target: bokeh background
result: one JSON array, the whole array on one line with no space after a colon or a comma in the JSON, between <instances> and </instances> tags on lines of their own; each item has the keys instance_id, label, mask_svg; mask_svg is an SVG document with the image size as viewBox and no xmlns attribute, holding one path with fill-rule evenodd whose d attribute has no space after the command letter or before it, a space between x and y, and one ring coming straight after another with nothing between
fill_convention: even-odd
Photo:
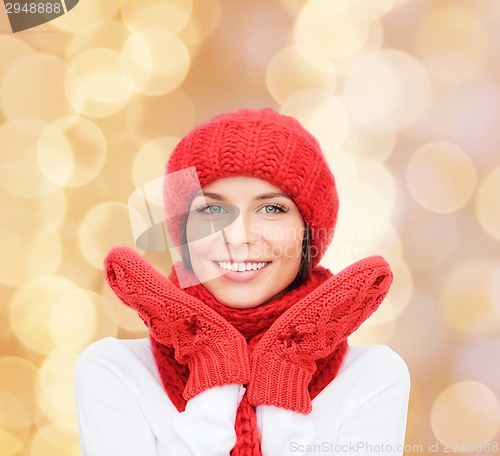
<instances>
[{"instance_id":1,"label":"bokeh background","mask_svg":"<svg viewBox=\"0 0 500 456\"><path fill-rule=\"evenodd\" d=\"M105 0L82 0L72 11L53 22L13 35L2 3L0 13L0 455L79 455L72 372L79 353L89 344L103 337L135 338L147 336L142 321L114 297L104 282L101 262L110 247L121 244L134 247L127 207L128 196L138 187L161 175L172 147L192 127L218 113L244 107L270 107L297 117L319 140L336 177L342 202L335 240L321 264L336 272L359 258L375 253L387 257L396 277L387 300L350 340L351 344L388 344L406 360L412 381L405 454L431 454L448 443L473 455L498 453L500 421L500 44L500 2L496 0ZM166 252L142 252L165 275L171 270L171 259Z\"/></svg>"}]
</instances>

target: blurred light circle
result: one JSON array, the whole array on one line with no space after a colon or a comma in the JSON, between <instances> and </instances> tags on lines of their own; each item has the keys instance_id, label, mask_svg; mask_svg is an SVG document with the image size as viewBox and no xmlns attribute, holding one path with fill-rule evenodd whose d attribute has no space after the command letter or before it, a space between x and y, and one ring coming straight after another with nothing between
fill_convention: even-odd
<instances>
[{"instance_id":1,"label":"blurred light circle","mask_svg":"<svg viewBox=\"0 0 500 456\"><path fill-rule=\"evenodd\" d=\"M395 333L391 343L403 357L407 364L413 368L414 372L428 373L428 365L437 366L442 364L443 357L449 356L449 334L445 325L438 313L435 297L427 289L416 289L403 315L398 321ZM425 388L425 383L412 378L415 384ZM412 384L412 395L415 389ZM425 328L425 334L423 337L423 328Z\"/></svg>"},{"instance_id":2,"label":"blurred light circle","mask_svg":"<svg viewBox=\"0 0 500 456\"><path fill-rule=\"evenodd\" d=\"M45 128L41 135L36 149L37 163L40 168L49 179L56 184L61 185L68 181L73 173L73 153L71 144L62 131L51 124Z\"/></svg>"},{"instance_id":3,"label":"blurred light circle","mask_svg":"<svg viewBox=\"0 0 500 456\"><path fill-rule=\"evenodd\" d=\"M78 289L66 294L54 303L50 317L49 322L50 333L56 346L69 346L77 348L84 348L92 339L95 333L97 326L97 314L94 302L92 298L87 291Z\"/></svg>"},{"instance_id":4,"label":"blurred light circle","mask_svg":"<svg viewBox=\"0 0 500 456\"><path fill-rule=\"evenodd\" d=\"M0 81L5 71L16 61L34 52L33 48L27 43L20 38L9 34L0 34L0 49L2 49L0 56Z\"/></svg>"},{"instance_id":5,"label":"blurred light circle","mask_svg":"<svg viewBox=\"0 0 500 456\"><path fill-rule=\"evenodd\" d=\"M395 228L393 224L387 221L384 231L384 233L374 246L372 250L374 254L379 254L383 256L403 256L403 243L399 231Z\"/></svg>"},{"instance_id":6,"label":"blurred light circle","mask_svg":"<svg viewBox=\"0 0 500 456\"><path fill-rule=\"evenodd\" d=\"M77 290L77 286L65 277L54 275L45 275L36 278L18 289L12 297L9 307L9 318L12 331L20 342L34 352L46 355L55 345L50 333L49 323L54 305L57 301L69 293Z\"/></svg>"},{"instance_id":7,"label":"blurred light circle","mask_svg":"<svg viewBox=\"0 0 500 456\"><path fill-rule=\"evenodd\" d=\"M30 426L33 420L29 416L25 406L17 396L6 390L0 389L0 426L8 427L21 428Z\"/></svg>"},{"instance_id":8,"label":"blurred light circle","mask_svg":"<svg viewBox=\"0 0 500 456\"><path fill-rule=\"evenodd\" d=\"M1 165L0 172L1 189L11 194L23 198L34 198L47 196L49 194L53 194L59 190L57 186L52 182L47 179L35 162L29 163L21 159L18 161L11 161ZM39 191L37 195L34 194Z\"/></svg>"},{"instance_id":9,"label":"blurred light circle","mask_svg":"<svg viewBox=\"0 0 500 456\"><path fill-rule=\"evenodd\" d=\"M79 85L73 74L69 72L66 63L53 55L37 53L18 60L9 67L0 83L0 106L5 115L9 119L28 117L49 121L73 114L76 106L81 109L84 100L76 97L71 105L67 99L64 88L65 84L74 87Z\"/></svg>"},{"instance_id":10,"label":"blurred light circle","mask_svg":"<svg viewBox=\"0 0 500 456\"><path fill-rule=\"evenodd\" d=\"M101 269L105 256L111 248L117 245L133 245L129 216L128 211L128 206L122 203L114 202L107 202L96 205L86 213L80 225L78 236L80 248L86 260L94 267Z\"/></svg>"},{"instance_id":11,"label":"blurred light circle","mask_svg":"<svg viewBox=\"0 0 500 456\"><path fill-rule=\"evenodd\" d=\"M316 0L306 3L300 12L297 21L297 27L302 38L305 43L314 47L323 53L331 57L342 57L354 54L361 48L368 38L370 25L369 22L355 18L346 16L339 13L336 3L329 0Z\"/></svg>"},{"instance_id":12,"label":"blurred light circle","mask_svg":"<svg viewBox=\"0 0 500 456\"><path fill-rule=\"evenodd\" d=\"M193 6L192 0L170 0L166 2L162 0L122 0L120 5L123 22L128 28L134 32L144 31L148 29L157 28L165 29L173 33L178 33L186 26L192 14Z\"/></svg>"},{"instance_id":13,"label":"blurred light circle","mask_svg":"<svg viewBox=\"0 0 500 456\"><path fill-rule=\"evenodd\" d=\"M147 95L161 95L175 90L183 81L187 75L190 64L190 55L184 43L174 34L166 30L156 28L146 30L131 36L125 43L121 52L121 71L126 81L135 91Z\"/></svg>"},{"instance_id":14,"label":"blurred light circle","mask_svg":"<svg viewBox=\"0 0 500 456\"><path fill-rule=\"evenodd\" d=\"M395 322L397 317L396 310L393 306L393 303L389 300L384 299L384 300L376 311L364 322L360 328L370 328L378 326L387 325ZM389 342L391 334L385 342Z\"/></svg>"},{"instance_id":15,"label":"blurred light circle","mask_svg":"<svg viewBox=\"0 0 500 456\"><path fill-rule=\"evenodd\" d=\"M476 196L475 205L476 215L481 226L489 235L498 240L500 240L500 205L498 201L498 198L500 186L500 167L497 167L488 173L486 177L481 182Z\"/></svg>"},{"instance_id":16,"label":"blurred light circle","mask_svg":"<svg viewBox=\"0 0 500 456\"><path fill-rule=\"evenodd\" d=\"M500 322L495 312L489 291L490 284L495 270L495 261L476 258L458 264L441 280L442 284L439 295L440 307L444 319L451 328L464 336L478 336L493 332L499 328Z\"/></svg>"},{"instance_id":17,"label":"blurred light circle","mask_svg":"<svg viewBox=\"0 0 500 456\"><path fill-rule=\"evenodd\" d=\"M354 180L358 180L358 170L351 154L346 153L341 149L331 150L323 151L324 155L331 170L333 170L336 183L339 187L343 185L343 182L349 182Z\"/></svg>"},{"instance_id":18,"label":"blurred light circle","mask_svg":"<svg viewBox=\"0 0 500 456\"><path fill-rule=\"evenodd\" d=\"M139 144L156 138L165 136L182 137L195 126L197 115L197 110L195 105L191 96L180 88L166 95L154 97L150 97L139 95L134 96L126 108L126 127L129 135L133 137Z\"/></svg>"},{"instance_id":19,"label":"blurred light circle","mask_svg":"<svg viewBox=\"0 0 500 456\"><path fill-rule=\"evenodd\" d=\"M494 309L500 317L500 262L494 266L492 273L490 285L489 288L489 292L491 297L491 301L494 307Z\"/></svg>"},{"instance_id":20,"label":"blurred light circle","mask_svg":"<svg viewBox=\"0 0 500 456\"><path fill-rule=\"evenodd\" d=\"M396 129L403 129L408 127L421 117L428 105L430 98L430 80L422 65L415 59L408 54L398 50L386 49L372 54L356 67L356 71L346 76L344 93L348 97L360 97L374 100L385 108L390 115Z\"/></svg>"},{"instance_id":21,"label":"blurred light circle","mask_svg":"<svg viewBox=\"0 0 500 456\"><path fill-rule=\"evenodd\" d=\"M274 99L280 103L284 101L291 95L298 91L310 88L316 88L328 90L333 93L336 89L337 81L335 69L331 61L323 54L310 46L300 45L296 45L279 50L272 58L266 70L266 79L267 87Z\"/></svg>"},{"instance_id":22,"label":"blurred light circle","mask_svg":"<svg viewBox=\"0 0 500 456\"><path fill-rule=\"evenodd\" d=\"M345 108L340 100L335 97L331 96L323 101L311 114L306 128L313 134L324 149L339 147L344 141L349 130L349 118Z\"/></svg>"},{"instance_id":23,"label":"blurred light circle","mask_svg":"<svg viewBox=\"0 0 500 456\"><path fill-rule=\"evenodd\" d=\"M18 241L28 241L40 240L55 233L61 226L64 220L67 209L66 196L64 191L60 189L57 192L45 198L35 199L20 198L8 195L1 199L0 222L0 236L6 238Z\"/></svg>"},{"instance_id":24,"label":"blurred light circle","mask_svg":"<svg viewBox=\"0 0 500 456\"><path fill-rule=\"evenodd\" d=\"M73 447L73 449L63 448L58 447L57 445L46 440L46 438L51 436L47 436L47 431L39 431L34 432L29 445L30 456L81 456L80 447Z\"/></svg>"},{"instance_id":25,"label":"blurred light circle","mask_svg":"<svg viewBox=\"0 0 500 456\"><path fill-rule=\"evenodd\" d=\"M23 436L19 436L19 429L15 429L6 427L2 427L0 424L0 451L3 456L14 456L20 454L20 453L25 445L28 438L28 431L22 432Z\"/></svg>"},{"instance_id":26,"label":"blurred light circle","mask_svg":"<svg viewBox=\"0 0 500 456\"><path fill-rule=\"evenodd\" d=\"M338 189L340 201L344 201L343 217L353 227L357 226L350 217L356 217L356 214L365 219L373 218L374 221L379 218L389 221L391 209L390 206L379 190L379 189L365 182L357 181L358 182L345 183L341 189ZM375 226L369 223L357 225L360 227L366 227L367 231L371 233L369 237L371 241L376 238L380 239L380 232L374 230Z\"/></svg>"},{"instance_id":27,"label":"blurred light circle","mask_svg":"<svg viewBox=\"0 0 500 456\"><path fill-rule=\"evenodd\" d=\"M351 335L348 337L349 345L384 345L389 343L395 330L395 321L391 317L386 319L386 315L390 315L391 311L385 303L376 312ZM377 313L381 315L384 311L388 313L382 317L387 322L379 321L375 323L374 322L378 317Z\"/></svg>"},{"instance_id":28,"label":"blurred light circle","mask_svg":"<svg viewBox=\"0 0 500 456\"><path fill-rule=\"evenodd\" d=\"M336 57L334 60L335 68L338 76L347 76L358 71L361 66L373 56L377 54L382 49L384 42L384 29L380 21L373 21L375 22L370 22L369 33L367 38L363 45L356 53L341 57ZM295 32L296 41L301 42L300 34Z\"/></svg>"},{"instance_id":29,"label":"blurred light circle","mask_svg":"<svg viewBox=\"0 0 500 456\"><path fill-rule=\"evenodd\" d=\"M103 25L111 21L115 17L119 10L120 0L108 0L104 1L96 2L89 1L79 2L77 6L65 14L51 21L50 25L55 28L72 34L81 33L89 33L98 29Z\"/></svg>"},{"instance_id":30,"label":"blurred light circle","mask_svg":"<svg viewBox=\"0 0 500 456\"><path fill-rule=\"evenodd\" d=\"M44 238L34 240L13 238L5 235L0 228L0 250L4 259L0 263L0 282L7 285L14 286L20 286L31 280L41 275L55 273L60 266L62 259L62 244L58 233L54 233Z\"/></svg>"},{"instance_id":31,"label":"blurred light circle","mask_svg":"<svg viewBox=\"0 0 500 456\"><path fill-rule=\"evenodd\" d=\"M194 46L198 45L209 38L217 28L221 19L221 8L219 0L205 0L194 2L192 14L188 23L178 35L187 46Z\"/></svg>"},{"instance_id":32,"label":"blurred light circle","mask_svg":"<svg viewBox=\"0 0 500 456\"><path fill-rule=\"evenodd\" d=\"M413 0L396 0L395 7L395 9L404 7L406 5L412 1Z\"/></svg>"},{"instance_id":33,"label":"blurred light circle","mask_svg":"<svg viewBox=\"0 0 500 456\"><path fill-rule=\"evenodd\" d=\"M78 427L75 425L70 425L73 423L50 423L44 424L38 427L38 435L50 445L62 450L73 451L78 451L80 447L78 432Z\"/></svg>"},{"instance_id":34,"label":"blurred light circle","mask_svg":"<svg viewBox=\"0 0 500 456\"><path fill-rule=\"evenodd\" d=\"M9 356L0 357L0 389L2 392L2 426L4 421L9 421L4 424L10 427L20 427L29 426L37 420L37 412L34 387L36 377L38 369L33 363L19 357ZM3 409L3 407L10 404L9 409Z\"/></svg>"},{"instance_id":35,"label":"blurred light circle","mask_svg":"<svg viewBox=\"0 0 500 456\"><path fill-rule=\"evenodd\" d=\"M69 64L72 71L79 79L84 95L84 103L82 108L81 106L81 90L78 90L74 106L77 111L81 107L81 111L85 115L98 118L109 116L122 109L133 95L133 90L125 82L121 73L120 58L120 53L112 49L98 48L93 48L77 55ZM74 93L69 85L67 92L68 100L73 104Z\"/></svg>"},{"instance_id":36,"label":"blurred light circle","mask_svg":"<svg viewBox=\"0 0 500 456\"><path fill-rule=\"evenodd\" d=\"M470 341L466 344L462 344L457 351L453 364L454 370L454 377L457 381L473 379L487 386L498 398L500 395L500 365L498 362L498 353L500 353L500 338L498 337L484 338Z\"/></svg>"},{"instance_id":37,"label":"blurred light circle","mask_svg":"<svg viewBox=\"0 0 500 456\"><path fill-rule=\"evenodd\" d=\"M43 198L60 191L57 185L47 179L36 164L36 149L40 135L47 123L28 119L17 119L0 123L0 161L2 165L0 169L0 188L10 194L24 198Z\"/></svg>"},{"instance_id":38,"label":"blurred light circle","mask_svg":"<svg viewBox=\"0 0 500 456\"><path fill-rule=\"evenodd\" d=\"M48 179L60 186L75 187L85 185L99 174L105 162L107 150L106 140L101 130L92 122L84 118L70 118L59 119L46 127L42 133L37 148L37 163Z\"/></svg>"},{"instance_id":39,"label":"blurred light circle","mask_svg":"<svg viewBox=\"0 0 500 456\"><path fill-rule=\"evenodd\" d=\"M380 245L388 236L391 229L388 215L390 211L386 201L377 189L368 184L357 181L345 181L338 188L340 201L343 201L343 208L339 217L333 240L325 255L325 263L337 269L343 268L348 264L375 253Z\"/></svg>"},{"instance_id":40,"label":"blurred light circle","mask_svg":"<svg viewBox=\"0 0 500 456\"><path fill-rule=\"evenodd\" d=\"M394 123L391 116L383 105L372 98L352 96L339 97L348 112L350 120L350 128L348 142L351 137L356 145L356 149L360 154L380 160L386 160L393 152L396 141L396 133Z\"/></svg>"},{"instance_id":41,"label":"blurred light circle","mask_svg":"<svg viewBox=\"0 0 500 456\"><path fill-rule=\"evenodd\" d=\"M107 337L118 337L118 327L116 314L105 298L100 294L87 290L86 295L87 299L92 301L94 310L96 315L95 322L95 330L92 339L89 343Z\"/></svg>"},{"instance_id":42,"label":"blurred light circle","mask_svg":"<svg viewBox=\"0 0 500 456\"><path fill-rule=\"evenodd\" d=\"M413 268L426 269L431 270L445 261L454 253L458 245L459 239L459 232L456 221L452 215L444 214L437 214L417 208L412 210L405 214L404 220L404 224L401 228L402 234L406 238L412 241L405 244L405 256L409 264Z\"/></svg>"},{"instance_id":43,"label":"blurred light circle","mask_svg":"<svg viewBox=\"0 0 500 456\"><path fill-rule=\"evenodd\" d=\"M36 379L35 389L37 394L38 405L47 418L55 422L71 422L76 419L76 412L74 392L74 370L79 354L78 352L67 349L53 349L47 356L41 366Z\"/></svg>"},{"instance_id":44,"label":"blurred light circle","mask_svg":"<svg viewBox=\"0 0 500 456\"><path fill-rule=\"evenodd\" d=\"M106 304L112 311L117 325L122 329L139 334L144 337L147 337L148 331L145 324L135 311L121 301L105 282L101 288L101 293Z\"/></svg>"},{"instance_id":45,"label":"blurred light circle","mask_svg":"<svg viewBox=\"0 0 500 456\"><path fill-rule=\"evenodd\" d=\"M359 179L377 189L383 196L386 201L389 208L392 211L396 203L396 183L393 176L385 165L376 160L366 158L359 161L358 170L359 168Z\"/></svg>"},{"instance_id":46,"label":"blurred light circle","mask_svg":"<svg viewBox=\"0 0 500 456\"><path fill-rule=\"evenodd\" d=\"M292 116L298 119L304 126L309 131L315 136L325 153L332 148L340 146L346 138L349 128L349 119L345 108L339 99L325 90L319 89L306 89L294 93L283 102L280 112L283 114Z\"/></svg>"},{"instance_id":47,"label":"blurred light circle","mask_svg":"<svg viewBox=\"0 0 500 456\"><path fill-rule=\"evenodd\" d=\"M138 188L162 176L163 170L167 161L168 157L179 141L179 138L167 137L160 137L147 142L140 148L133 161L132 166L132 178L134 186ZM163 201L163 195L160 195L160 201Z\"/></svg>"},{"instance_id":48,"label":"blurred light circle","mask_svg":"<svg viewBox=\"0 0 500 456\"><path fill-rule=\"evenodd\" d=\"M479 382L471 381L464 381L452 384L443 390L435 400L431 412L431 424L433 432L443 445L449 444L454 445L458 448L463 444L467 448L468 443L486 443L491 441L500 429L500 406L497 398L489 388ZM475 447L463 452L472 453L476 451ZM464 451L455 449L451 446L451 451Z\"/></svg>"},{"instance_id":49,"label":"blurred light circle","mask_svg":"<svg viewBox=\"0 0 500 456\"><path fill-rule=\"evenodd\" d=\"M415 47L423 63L431 74L440 81L444 83L462 83L481 71L488 51L488 34L479 15L473 14L466 8L457 4L445 3L438 4L427 13L419 23L415 35Z\"/></svg>"},{"instance_id":50,"label":"blurred light circle","mask_svg":"<svg viewBox=\"0 0 500 456\"><path fill-rule=\"evenodd\" d=\"M113 50L119 52L123 46L130 33L121 21L116 20L112 20L101 27L95 30L91 33L81 34L75 34L71 36L65 50L65 60L70 61L77 56L82 53L95 48L104 48L108 50Z\"/></svg>"},{"instance_id":51,"label":"blurred light circle","mask_svg":"<svg viewBox=\"0 0 500 456\"><path fill-rule=\"evenodd\" d=\"M405 259L396 255L390 256L388 253L387 260L393 272L394 278L389 291L385 300L391 304L395 317L399 317L408 306L412 298L414 291L414 285L412 272L409 267ZM373 255L376 252L372 252Z\"/></svg>"},{"instance_id":52,"label":"blurred light circle","mask_svg":"<svg viewBox=\"0 0 500 456\"><path fill-rule=\"evenodd\" d=\"M336 8L338 9L339 13L347 17L357 20L373 21L380 18L385 15L394 7L396 0L337 0L335 3Z\"/></svg>"},{"instance_id":53,"label":"blurred light circle","mask_svg":"<svg viewBox=\"0 0 500 456\"><path fill-rule=\"evenodd\" d=\"M452 144L444 142L433 142L425 145L417 149L413 154L408 164L407 171L407 179L409 190L417 202L428 210L439 213L449 213L459 210L471 199L476 187L476 174L474 165L470 157L458 147Z\"/></svg>"}]
</instances>

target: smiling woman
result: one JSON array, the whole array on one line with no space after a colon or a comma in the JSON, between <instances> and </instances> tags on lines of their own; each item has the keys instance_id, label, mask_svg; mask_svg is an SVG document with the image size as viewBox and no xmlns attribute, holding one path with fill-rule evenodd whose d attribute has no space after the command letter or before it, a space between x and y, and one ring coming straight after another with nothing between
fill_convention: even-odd
<instances>
[{"instance_id":1,"label":"smiling woman","mask_svg":"<svg viewBox=\"0 0 500 456\"><path fill-rule=\"evenodd\" d=\"M198 192L190 179L164 182L164 206L168 232L181 257L167 279L130 248L114 248L105 258L105 275L110 286L124 304L135 310L148 327L150 338L135 340L104 339L91 345L81 354L76 371L76 392L82 455L94 456L112 454L174 456L190 455L277 456L303 453L327 441L329 447L348 449L344 454L370 454L376 445L388 454L402 454L409 392L408 370L402 359L387 346L349 346L346 339L380 306L392 282L392 271L384 259L375 255L357 262L335 275L319 263L332 239L338 212L338 199L334 178L316 140L294 119L267 109L258 111L246 110L219 116L193 130L179 142L168 160L166 177L187 169L196 169Z\"/></svg>"}]
</instances>

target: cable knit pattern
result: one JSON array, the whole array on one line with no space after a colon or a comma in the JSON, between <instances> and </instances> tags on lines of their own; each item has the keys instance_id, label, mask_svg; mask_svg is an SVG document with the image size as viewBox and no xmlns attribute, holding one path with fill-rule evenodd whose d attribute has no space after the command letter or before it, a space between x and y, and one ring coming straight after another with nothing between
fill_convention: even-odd
<instances>
[{"instance_id":1,"label":"cable knit pattern","mask_svg":"<svg viewBox=\"0 0 500 456\"><path fill-rule=\"evenodd\" d=\"M303 413L309 413L311 409L311 401L308 386L317 367L316 361L329 355L333 349L359 327L378 307L388 292L393 277L389 266L384 259L378 256L372 256L355 263L329 279L278 318L257 344L251 355L251 378L247 392L249 402L255 406L263 404L273 405Z\"/></svg>"},{"instance_id":2,"label":"cable knit pattern","mask_svg":"<svg viewBox=\"0 0 500 456\"><path fill-rule=\"evenodd\" d=\"M260 443L254 407L260 404L270 404L305 413L311 411L311 401L337 374L348 346L346 338L376 309L386 294L392 280L392 274L386 262L380 257L371 257L356 263L335 276L327 269L318 264L306 281L299 287L263 306L247 309L233 309L222 304L201 284L181 290L178 277L175 267L167 280L140 256L128 247L118 247L111 250L105 260L105 273L110 286L124 303L137 311L150 330L150 338L153 352L164 388L178 411L184 411L188 399L211 386L233 383L249 384L238 409L235 422L237 441L231 456L261 456ZM179 264L177 270L182 274L191 274Z\"/></svg>"},{"instance_id":3,"label":"cable knit pattern","mask_svg":"<svg viewBox=\"0 0 500 456\"><path fill-rule=\"evenodd\" d=\"M316 139L300 125L296 119L278 113L270 109L256 111L245 109L234 113L220 115L194 129L182 139L170 155L165 172L171 176L165 181L164 194L164 204L168 230L175 246L180 246L184 219L178 214L186 214L195 191L221 178L235 176L247 176L262 179L278 187L293 199L308 225L311 235L312 267L319 263L332 239L338 213L339 203L334 178ZM172 174L195 166L199 184L189 179L177 178Z\"/></svg>"},{"instance_id":4,"label":"cable knit pattern","mask_svg":"<svg viewBox=\"0 0 500 456\"><path fill-rule=\"evenodd\" d=\"M142 258L139 254L128 248L113 248L105 260L105 268L108 284L125 304L137 311L149 329L152 337L162 344L174 349L175 358L179 363L188 365L190 374L184 393L184 398L188 400L195 395L211 387L228 383L247 384L249 379L249 365L246 339L229 323L200 300L180 290Z\"/></svg>"}]
</instances>

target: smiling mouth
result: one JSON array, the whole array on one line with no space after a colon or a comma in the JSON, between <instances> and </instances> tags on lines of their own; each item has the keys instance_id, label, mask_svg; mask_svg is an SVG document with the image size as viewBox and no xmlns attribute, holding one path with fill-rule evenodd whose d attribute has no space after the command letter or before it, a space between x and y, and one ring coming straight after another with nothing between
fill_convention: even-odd
<instances>
[{"instance_id":1,"label":"smiling mouth","mask_svg":"<svg viewBox=\"0 0 500 456\"><path fill-rule=\"evenodd\" d=\"M249 272L261 270L272 262L254 262L236 263L213 261L217 266L223 270L229 272Z\"/></svg>"}]
</instances>

